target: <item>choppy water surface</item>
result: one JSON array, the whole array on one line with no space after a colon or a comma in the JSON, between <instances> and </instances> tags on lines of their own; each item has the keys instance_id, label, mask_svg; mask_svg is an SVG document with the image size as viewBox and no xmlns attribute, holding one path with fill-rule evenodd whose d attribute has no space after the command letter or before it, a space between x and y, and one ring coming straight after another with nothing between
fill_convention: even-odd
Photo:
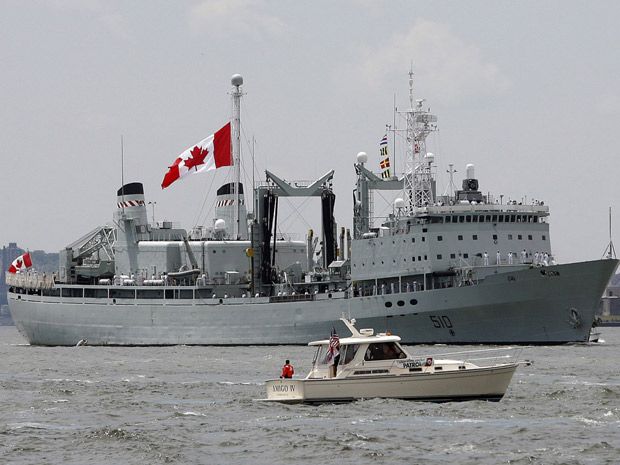
<instances>
[{"instance_id":1,"label":"choppy water surface","mask_svg":"<svg viewBox=\"0 0 620 465\"><path fill-rule=\"evenodd\" d=\"M366 400L349 404L312 406L255 403L252 399L264 397L264 380L277 375L285 358L290 358L299 374L307 373L314 350L307 347L188 347L138 348L100 347L51 348L26 346L14 327L0 327L0 464L84 464L205 463L222 464L303 463L512 464L620 464L620 328L601 328L605 344L525 348L522 357L536 360L533 366L519 368L505 398L499 403L475 402L436 404L389 400ZM466 348L414 347L412 353L444 352Z\"/></svg>"}]
</instances>

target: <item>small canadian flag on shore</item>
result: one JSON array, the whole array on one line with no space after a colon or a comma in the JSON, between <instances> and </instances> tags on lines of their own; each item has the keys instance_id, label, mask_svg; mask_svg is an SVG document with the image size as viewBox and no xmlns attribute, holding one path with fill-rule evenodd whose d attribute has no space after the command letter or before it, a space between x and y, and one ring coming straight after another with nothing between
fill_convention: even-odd
<instances>
[{"instance_id":1,"label":"small canadian flag on shore","mask_svg":"<svg viewBox=\"0 0 620 465\"><path fill-rule=\"evenodd\" d=\"M186 150L180 155L176 159L165 175L161 185L163 189L171 185L172 183L188 174L211 170L225 166L229 166L233 165L231 149L231 127L230 122L216 132Z\"/></svg>"},{"instance_id":2,"label":"small canadian flag on shore","mask_svg":"<svg viewBox=\"0 0 620 465\"><path fill-rule=\"evenodd\" d=\"M8 272L13 274L19 272L24 271L29 268L32 267L32 263L31 258L29 252L25 252L27 253L21 255L15 259L9 267Z\"/></svg>"}]
</instances>

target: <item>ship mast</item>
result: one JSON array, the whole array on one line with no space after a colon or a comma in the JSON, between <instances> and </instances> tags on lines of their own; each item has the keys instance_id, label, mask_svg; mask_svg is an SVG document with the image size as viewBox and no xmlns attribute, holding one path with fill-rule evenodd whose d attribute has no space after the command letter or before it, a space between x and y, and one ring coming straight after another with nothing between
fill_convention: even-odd
<instances>
[{"instance_id":1,"label":"ship mast","mask_svg":"<svg viewBox=\"0 0 620 465\"><path fill-rule=\"evenodd\" d=\"M231 77L231 82L233 86L232 94L232 102L233 110L231 130L232 134L232 150L233 162L235 169L234 189L235 193L234 203L233 236L235 240L239 239L240 205L240 130L240 100L243 93L240 87L243 83L242 75L236 74Z\"/></svg>"},{"instance_id":2,"label":"ship mast","mask_svg":"<svg viewBox=\"0 0 620 465\"><path fill-rule=\"evenodd\" d=\"M404 197L406 201L406 208L409 215L414 214L416 208L422 208L434 203L434 181L431 169L434 155L426 152L426 138L432 131L436 130L437 117L423 108L424 99L414 100L413 91L413 69L409 70L409 97L410 109L401 112L405 114L407 126L406 131L406 158L404 180Z\"/></svg>"}]
</instances>

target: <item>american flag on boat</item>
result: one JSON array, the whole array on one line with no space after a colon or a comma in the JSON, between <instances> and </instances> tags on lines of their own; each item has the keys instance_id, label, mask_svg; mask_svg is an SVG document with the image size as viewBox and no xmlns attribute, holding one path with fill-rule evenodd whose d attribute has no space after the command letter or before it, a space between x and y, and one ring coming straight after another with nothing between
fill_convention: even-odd
<instances>
[{"instance_id":1,"label":"american flag on boat","mask_svg":"<svg viewBox=\"0 0 620 465\"><path fill-rule=\"evenodd\" d=\"M327 359L330 364L334 364L334 358L339 355L339 348L340 346L339 337L334 327L331 333L328 350Z\"/></svg>"}]
</instances>

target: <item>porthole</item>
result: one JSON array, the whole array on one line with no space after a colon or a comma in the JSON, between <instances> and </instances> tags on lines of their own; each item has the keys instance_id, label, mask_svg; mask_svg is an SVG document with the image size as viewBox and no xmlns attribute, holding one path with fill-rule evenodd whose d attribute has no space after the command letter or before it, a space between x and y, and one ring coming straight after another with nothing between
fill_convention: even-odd
<instances>
[{"instance_id":1,"label":"porthole","mask_svg":"<svg viewBox=\"0 0 620 465\"><path fill-rule=\"evenodd\" d=\"M400 307L404 306L405 302L401 300L400 299L397 303L398 306Z\"/></svg>"},{"instance_id":2,"label":"porthole","mask_svg":"<svg viewBox=\"0 0 620 465\"><path fill-rule=\"evenodd\" d=\"M389 302L385 302L385 307L389 308L392 307L392 302L388 301Z\"/></svg>"},{"instance_id":3,"label":"porthole","mask_svg":"<svg viewBox=\"0 0 620 465\"><path fill-rule=\"evenodd\" d=\"M411 299L410 302L411 305L417 305L418 302L417 299Z\"/></svg>"}]
</instances>

